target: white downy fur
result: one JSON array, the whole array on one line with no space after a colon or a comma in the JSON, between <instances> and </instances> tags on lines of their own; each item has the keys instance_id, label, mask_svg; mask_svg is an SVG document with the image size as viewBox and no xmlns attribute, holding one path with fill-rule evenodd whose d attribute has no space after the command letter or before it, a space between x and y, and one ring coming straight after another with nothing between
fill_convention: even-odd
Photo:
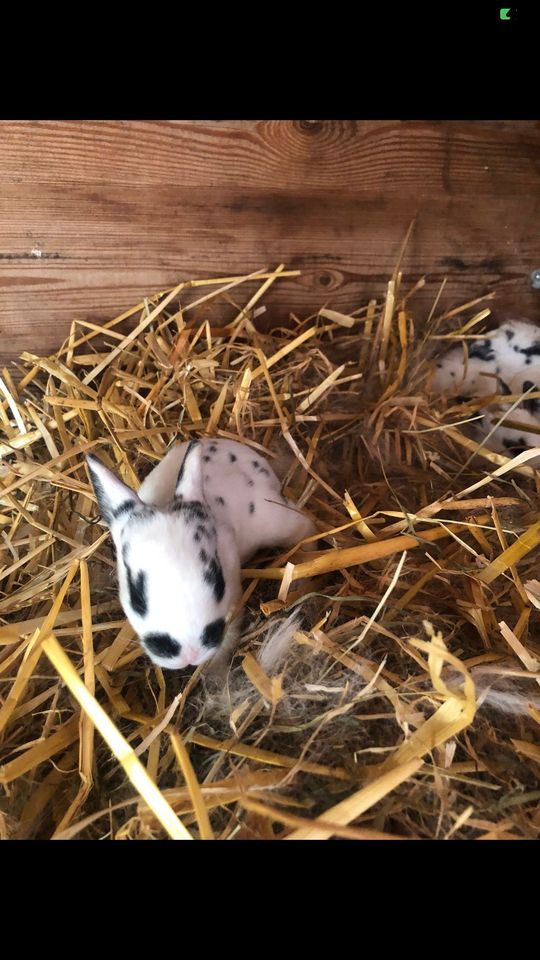
<instances>
[{"instance_id":1,"label":"white downy fur","mask_svg":"<svg viewBox=\"0 0 540 960\"><path fill-rule=\"evenodd\" d=\"M492 709L498 712L516 716L530 716L529 705L540 710L540 690L537 694L532 686L530 692L516 678L496 675L485 672L484 668L478 667L471 670L471 676L475 686L477 706L478 710ZM265 671L271 676L281 669L286 659L292 652L295 635L301 627L301 613L293 609L290 614L271 620L257 655L257 659ZM454 683L459 690L463 688L463 676L455 670L450 670L445 673L448 684ZM306 684L310 680L316 682L319 676L315 676L303 679ZM247 687L240 692L245 695Z\"/></svg>"},{"instance_id":2,"label":"white downy fur","mask_svg":"<svg viewBox=\"0 0 540 960\"><path fill-rule=\"evenodd\" d=\"M530 693L513 677L499 676L484 672L481 667L471 669L471 676L475 686L477 709L490 708L499 712L516 716L530 716L529 705L540 710L540 693L536 693L533 686ZM462 676L455 671L448 671L448 681L450 685L455 680L459 688L463 687Z\"/></svg>"},{"instance_id":3,"label":"white downy fur","mask_svg":"<svg viewBox=\"0 0 540 960\"><path fill-rule=\"evenodd\" d=\"M283 664L289 653L293 643L295 635L300 628L301 616L297 610L293 609L291 613L283 617L276 619L270 623L263 642L260 647L257 656L258 661L267 674L271 676L275 674Z\"/></svg>"},{"instance_id":4,"label":"white downy fur","mask_svg":"<svg viewBox=\"0 0 540 960\"><path fill-rule=\"evenodd\" d=\"M465 363L465 353L461 345L452 349L437 361L431 383L433 392L470 398L506 392L516 395L522 394L533 385L540 385L540 328L526 321L510 320L478 341L468 341L468 359ZM486 441L486 446L497 452L512 455L522 447L540 447L540 435L526 430L518 430L506 427L503 422ZM540 400L525 400L512 411L511 418L527 425L540 426ZM475 429L476 436L479 441L488 434L504 413L510 408L511 404L500 404L496 410L492 410L481 420L481 427ZM540 458L535 458L528 463L537 466L540 462Z\"/></svg>"},{"instance_id":5,"label":"white downy fur","mask_svg":"<svg viewBox=\"0 0 540 960\"><path fill-rule=\"evenodd\" d=\"M512 677L496 675L488 672L482 666L471 669L471 676L475 686L477 709L483 713L490 710L512 716L530 717L530 706L540 709L540 691L536 694L534 684ZM265 630L257 655L257 660L268 675L273 676L283 671L289 657L293 665L299 656L295 641L295 635L302 627L302 612L294 608L290 613L271 618ZM238 669L228 677L226 684L210 684L205 692L205 708L215 715L221 715L227 719L232 711L247 701L253 693L253 686L242 670ZM314 655L305 660L301 676L291 680L291 675L287 672L284 686L285 696L279 707L280 716L293 713L302 722L302 701L298 696L320 683L320 671L326 666ZM452 669L443 671L443 678L450 688L463 691L463 678L461 673ZM362 680L354 691L354 696L358 697L367 684ZM431 684L427 681L421 685L428 691ZM350 677L354 687L358 678Z\"/></svg>"},{"instance_id":6,"label":"white downy fur","mask_svg":"<svg viewBox=\"0 0 540 960\"><path fill-rule=\"evenodd\" d=\"M261 548L291 547L317 530L312 521L281 494L279 481L266 460L247 446L231 440L205 440L175 446L143 482L137 494L110 472L96 457L88 456L88 466L102 515L110 528L117 552L120 598L124 611L151 660L162 668L177 669L207 661L217 650L230 652L237 639L238 627L228 622L241 594L240 564Z\"/></svg>"}]
</instances>

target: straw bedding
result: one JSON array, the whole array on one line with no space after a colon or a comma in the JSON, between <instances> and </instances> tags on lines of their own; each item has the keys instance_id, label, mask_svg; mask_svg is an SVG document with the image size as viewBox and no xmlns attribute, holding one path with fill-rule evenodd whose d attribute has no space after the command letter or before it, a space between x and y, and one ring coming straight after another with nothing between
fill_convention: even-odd
<instances>
[{"instance_id":1,"label":"straw bedding","mask_svg":"<svg viewBox=\"0 0 540 960\"><path fill-rule=\"evenodd\" d=\"M289 273L281 267L271 273L182 283L101 326L75 320L69 337L54 358L23 354L17 370L2 372L0 471L0 834L3 838L152 839L325 839L537 838L539 831L540 584L536 580L540 535L538 474L528 464L531 450L511 459L482 448L467 436L465 425L495 398L450 406L429 394L430 357L450 341L479 335L490 319L485 297L441 315L435 302L429 318L415 318L413 290L403 291L398 267L382 296L346 316L327 309L267 335L257 331L267 289ZM124 618L116 596L115 563L109 536L98 515L83 456L91 449L135 487L175 440L196 436L238 437L279 462L286 491L316 519L319 535L301 551L257 556L245 571L240 645L226 675L216 680L204 670L163 673L147 661ZM229 322L219 327L214 323L217 303Z\"/></svg>"}]
</instances>

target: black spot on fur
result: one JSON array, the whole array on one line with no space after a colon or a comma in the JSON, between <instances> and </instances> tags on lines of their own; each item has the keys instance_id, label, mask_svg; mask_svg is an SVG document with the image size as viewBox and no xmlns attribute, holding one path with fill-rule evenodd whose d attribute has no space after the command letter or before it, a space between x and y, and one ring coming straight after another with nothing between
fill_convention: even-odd
<instances>
[{"instance_id":1,"label":"black spot on fur","mask_svg":"<svg viewBox=\"0 0 540 960\"><path fill-rule=\"evenodd\" d=\"M500 378L499 376L499 383L501 391L502 394L507 395L511 395L511 390L505 381Z\"/></svg>"},{"instance_id":2,"label":"black spot on fur","mask_svg":"<svg viewBox=\"0 0 540 960\"><path fill-rule=\"evenodd\" d=\"M529 355L529 357L527 357L525 361L525 365L530 365L532 361L532 359Z\"/></svg>"},{"instance_id":3,"label":"black spot on fur","mask_svg":"<svg viewBox=\"0 0 540 960\"><path fill-rule=\"evenodd\" d=\"M216 601L219 603L223 598L225 590L225 583L221 566L217 558L212 558L209 563L204 574L204 580L212 587Z\"/></svg>"},{"instance_id":4,"label":"black spot on fur","mask_svg":"<svg viewBox=\"0 0 540 960\"><path fill-rule=\"evenodd\" d=\"M177 496L166 509L182 514L186 522L190 523L198 520L203 521L208 519L208 512L202 503L198 501L185 501Z\"/></svg>"},{"instance_id":5,"label":"black spot on fur","mask_svg":"<svg viewBox=\"0 0 540 960\"><path fill-rule=\"evenodd\" d=\"M224 498L220 496L216 496L215 499L216 503L223 506L225 503Z\"/></svg>"},{"instance_id":6,"label":"black spot on fur","mask_svg":"<svg viewBox=\"0 0 540 960\"><path fill-rule=\"evenodd\" d=\"M194 534L193 538L195 542L200 542L201 540L201 536L197 530Z\"/></svg>"},{"instance_id":7,"label":"black spot on fur","mask_svg":"<svg viewBox=\"0 0 540 960\"><path fill-rule=\"evenodd\" d=\"M530 413L534 415L540 410L540 400L534 398L530 398L532 399L527 399L522 402L522 407ZM530 381L527 380L523 382L523 393L530 389L535 389L533 390L538 391L538 387Z\"/></svg>"},{"instance_id":8,"label":"black spot on fur","mask_svg":"<svg viewBox=\"0 0 540 960\"><path fill-rule=\"evenodd\" d=\"M147 611L146 576L143 571L139 572L135 580L132 579L130 570L128 572L128 582L130 597L130 602L135 612L141 616L145 616Z\"/></svg>"},{"instance_id":9,"label":"black spot on fur","mask_svg":"<svg viewBox=\"0 0 540 960\"><path fill-rule=\"evenodd\" d=\"M222 641L225 628L225 622L223 618L220 618L205 626L201 639L201 642L204 647L211 648L217 647Z\"/></svg>"},{"instance_id":10,"label":"black spot on fur","mask_svg":"<svg viewBox=\"0 0 540 960\"><path fill-rule=\"evenodd\" d=\"M208 517L208 511L204 508L203 504L198 501L186 501L182 503L182 508L187 522L193 522L196 520L206 520Z\"/></svg>"},{"instance_id":11,"label":"black spot on fur","mask_svg":"<svg viewBox=\"0 0 540 960\"><path fill-rule=\"evenodd\" d=\"M217 446L215 443L211 443L213 444L210 444L209 449L213 453L217 451Z\"/></svg>"},{"instance_id":12,"label":"black spot on fur","mask_svg":"<svg viewBox=\"0 0 540 960\"><path fill-rule=\"evenodd\" d=\"M254 460L252 461L252 465L257 471L257 468L258 470L260 465L258 461Z\"/></svg>"},{"instance_id":13,"label":"black spot on fur","mask_svg":"<svg viewBox=\"0 0 540 960\"><path fill-rule=\"evenodd\" d=\"M126 500L117 507L112 512L114 519L118 519L122 515L129 513L133 511L135 507L135 502L132 500Z\"/></svg>"},{"instance_id":14,"label":"black spot on fur","mask_svg":"<svg viewBox=\"0 0 540 960\"><path fill-rule=\"evenodd\" d=\"M209 558L207 552L202 548L199 553L200 559L203 564L207 564Z\"/></svg>"},{"instance_id":15,"label":"black spot on fur","mask_svg":"<svg viewBox=\"0 0 540 960\"><path fill-rule=\"evenodd\" d=\"M146 574L141 570L135 578L131 569L126 559L126 551L124 546L123 555L124 564L126 571L129 591L130 603L134 611L140 616L145 616L148 609L147 603L146 580Z\"/></svg>"},{"instance_id":16,"label":"black spot on fur","mask_svg":"<svg viewBox=\"0 0 540 960\"><path fill-rule=\"evenodd\" d=\"M437 363L437 368L440 369L444 366L443 365L442 363Z\"/></svg>"},{"instance_id":17,"label":"black spot on fur","mask_svg":"<svg viewBox=\"0 0 540 960\"><path fill-rule=\"evenodd\" d=\"M525 439L522 437L517 440L505 439L503 441L503 445L514 457L521 453L529 449L527 444L525 443Z\"/></svg>"},{"instance_id":18,"label":"black spot on fur","mask_svg":"<svg viewBox=\"0 0 540 960\"><path fill-rule=\"evenodd\" d=\"M526 357L530 357L540 355L540 341L537 341L529 347L520 350Z\"/></svg>"},{"instance_id":19,"label":"black spot on fur","mask_svg":"<svg viewBox=\"0 0 540 960\"><path fill-rule=\"evenodd\" d=\"M205 462L209 462L211 461L211 457L208 455L204 455L203 457L203 461Z\"/></svg>"},{"instance_id":20,"label":"black spot on fur","mask_svg":"<svg viewBox=\"0 0 540 960\"><path fill-rule=\"evenodd\" d=\"M506 337L508 341L512 340L515 334L514 331L510 330L506 330L505 333Z\"/></svg>"},{"instance_id":21,"label":"black spot on fur","mask_svg":"<svg viewBox=\"0 0 540 960\"><path fill-rule=\"evenodd\" d=\"M237 456L233 453L229 452L229 458L231 463L232 463L236 462L237 458Z\"/></svg>"},{"instance_id":22,"label":"black spot on fur","mask_svg":"<svg viewBox=\"0 0 540 960\"><path fill-rule=\"evenodd\" d=\"M249 513L252 514L254 513L255 509L255 504L252 502L250 502L249 505Z\"/></svg>"},{"instance_id":23,"label":"black spot on fur","mask_svg":"<svg viewBox=\"0 0 540 960\"><path fill-rule=\"evenodd\" d=\"M254 481L251 479L247 481L247 485L251 487L255 486L254 485Z\"/></svg>"},{"instance_id":24,"label":"black spot on fur","mask_svg":"<svg viewBox=\"0 0 540 960\"><path fill-rule=\"evenodd\" d=\"M477 341L470 346L469 351L469 358L476 358L487 362L493 360L495 357L495 353L493 349L491 340L487 339L482 342Z\"/></svg>"},{"instance_id":25,"label":"black spot on fur","mask_svg":"<svg viewBox=\"0 0 540 960\"><path fill-rule=\"evenodd\" d=\"M176 486L177 488L180 483L183 477L185 466L188 458L190 454L196 446L198 446L200 441L194 439L189 442L188 447L185 454L177 477Z\"/></svg>"},{"instance_id":26,"label":"black spot on fur","mask_svg":"<svg viewBox=\"0 0 540 960\"><path fill-rule=\"evenodd\" d=\"M263 467L263 468L260 469L260 473L266 476L270 476L270 474L269 470Z\"/></svg>"},{"instance_id":27,"label":"black spot on fur","mask_svg":"<svg viewBox=\"0 0 540 960\"><path fill-rule=\"evenodd\" d=\"M172 658L179 655L181 651L181 645L167 634L149 634L142 638L142 643L149 653L162 658Z\"/></svg>"}]
</instances>

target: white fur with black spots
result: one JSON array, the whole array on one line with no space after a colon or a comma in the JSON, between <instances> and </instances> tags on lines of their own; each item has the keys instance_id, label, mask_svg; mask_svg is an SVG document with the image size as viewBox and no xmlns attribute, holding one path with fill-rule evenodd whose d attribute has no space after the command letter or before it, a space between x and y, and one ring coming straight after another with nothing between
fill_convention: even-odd
<instances>
[{"instance_id":1,"label":"white fur with black spots","mask_svg":"<svg viewBox=\"0 0 540 960\"><path fill-rule=\"evenodd\" d=\"M471 399L492 394L520 395L540 387L540 328L529 322L518 320L509 320L481 339L464 341L467 349L461 343L436 360L430 386L434 393ZM522 424L524 429L509 428L503 423L485 443L489 449L512 457L525 448L540 447L540 434L527 430L527 426L540 427L540 399L525 399L512 411L511 419ZM511 404L500 403L485 415L480 426L474 429L475 439L483 440ZM528 463L534 466L540 465L540 458L534 458Z\"/></svg>"}]
</instances>

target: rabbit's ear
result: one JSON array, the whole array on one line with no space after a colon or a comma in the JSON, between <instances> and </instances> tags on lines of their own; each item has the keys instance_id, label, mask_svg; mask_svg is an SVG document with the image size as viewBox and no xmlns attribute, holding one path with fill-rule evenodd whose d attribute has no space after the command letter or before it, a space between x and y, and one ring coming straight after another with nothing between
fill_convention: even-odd
<instances>
[{"instance_id":1,"label":"rabbit's ear","mask_svg":"<svg viewBox=\"0 0 540 960\"><path fill-rule=\"evenodd\" d=\"M178 475L175 492L175 496L190 501L203 501L202 448L200 441L192 440L188 447Z\"/></svg>"},{"instance_id":2,"label":"rabbit's ear","mask_svg":"<svg viewBox=\"0 0 540 960\"><path fill-rule=\"evenodd\" d=\"M130 512L138 506L142 505L142 501L135 492L118 478L94 455L89 454L86 458L90 476L100 511L103 518L109 527L122 515Z\"/></svg>"}]
</instances>

